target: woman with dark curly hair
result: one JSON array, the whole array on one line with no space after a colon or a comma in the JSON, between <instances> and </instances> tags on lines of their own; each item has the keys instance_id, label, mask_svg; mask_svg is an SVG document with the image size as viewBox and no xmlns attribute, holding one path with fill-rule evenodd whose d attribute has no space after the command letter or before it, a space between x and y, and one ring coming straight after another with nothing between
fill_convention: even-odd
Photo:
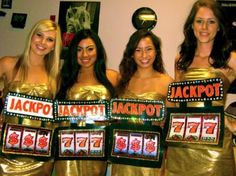
<instances>
[{"instance_id":1,"label":"woman with dark curly hair","mask_svg":"<svg viewBox=\"0 0 236 176\"><path fill-rule=\"evenodd\" d=\"M173 80L166 72L164 68L162 57L161 46L161 42L159 38L154 33L149 30L142 29L133 33L130 38L126 46L123 56L122 60L119 67L120 73L120 80L117 89L118 97L123 98L135 99L148 100L163 100L166 105L171 105L166 99L167 96L168 86ZM158 168L143 167L120 164L112 164L111 175L115 176L117 175L121 176L126 175L137 175L139 176L144 175L148 175L157 176L164 175L165 160L163 158L162 167ZM157 124L163 126L164 121ZM131 122L140 124L140 121L136 122ZM153 123L152 125L158 125Z\"/></svg>"},{"instance_id":2,"label":"woman with dark curly hair","mask_svg":"<svg viewBox=\"0 0 236 176\"><path fill-rule=\"evenodd\" d=\"M73 39L71 43L70 47L68 51L68 57L66 58L61 71L61 85L57 97L59 99L64 99L68 97L68 93L70 93L75 83L78 84L90 84L90 80L94 85L99 84L103 85L108 91L110 97L114 97L115 93L114 88L114 82L116 82L117 77L118 73L114 70L106 69L106 62L107 58L105 50L103 46L102 42L95 32L89 29L85 29L78 32ZM83 46L78 45L80 42L85 45Z\"/></svg>"},{"instance_id":3,"label":"woman with dark curly hair","mask_svg":"<svg viewBox=\"0 0 236 176\"><path fill-rule=\"evenodd\" d=\"M112 70L106 68L106 63L107 57L102 42L99 37L96 33L89 29L83 29L76 33L69 47L68 56L65 61L61 73L61 85L59 91L57 95L57 99L62 100L102 100L100 99L108 100L115 96L115 92L114 87L118 81L118 74L116 71ZM106 169L106 161L90 160L78 160L64 160L56 161L55 166L56 176L77 176L81 175L88 176L100 176L105 175ZM60 126L70 126L70 122L60 122ZM78 126L85 126L85 122L81 120L77 122Z\"/></svg>"},{"instance_id":4,"label":"woman with dark curly hair","mask_svg":"<svg viewBox=\"0 0 236 176\"><path fill-rule=\"evenodd\" d=\"M224 106L226 98L226 94L229 87L236 77L236 53L231 51L231 46L227 37L227 26L225 16L220 5L214 0L199 0L194 3L184 26L184 40L180 46L180 50L178 56L176 57L175 76L176 81L201 80L212 78L221 78L224 83L224 98L221 100L212 102L212 106ZM225 127L224 132L223 147L219 148L206 146L200 149L177 147L168 147L167 158L167 175L174 176L179 175L183 176L196 175L209 175L220 176L224 175L231 176L236 175L235 170L235 164L233 155L232 140L232 133L229 131L234 131L233 126L233 122L229 117L225 116ZM186 107L204 107L204 102L188 102Z\"/></svg>"}]
</instances>

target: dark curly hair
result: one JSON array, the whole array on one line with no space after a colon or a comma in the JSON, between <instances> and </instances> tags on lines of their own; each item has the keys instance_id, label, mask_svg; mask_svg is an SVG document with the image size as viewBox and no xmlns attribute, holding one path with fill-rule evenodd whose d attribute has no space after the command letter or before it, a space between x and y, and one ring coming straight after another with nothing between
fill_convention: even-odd
<instances>
[{"instance_id":1,"label":"dark curly hair","mask_svg":"<svg viewBox=\"0 0 236 176\"><path fill-rule=\"evenodd\" d=\"M68 52L67 58L65 59L61 72L61 82L60 86L59 91L56 98L59 99L65 99L66 97L67 90L73 86L77 79L77 76L81 67L78 63L77 60L77 50L78 44L81 40L89 38L91 38L94 42L96 46L97 50L97 58L95 63L94 70L97 80L108 89L109 93L112 98L115 94L115 92L114 88L111 83L108 79L106 75L106 62L107 58L105 50L101 40L97 34L93 31L90 29L82 29L76 33L69 47Z\"/></svg>"},{"instance_id":2,"label":"dark curly hair","mask_svg":"<svg viewBox=\"0 0 236 176\"><path fill-rule=\"evenodd\" d=\"M192 27L193 22L196 15L198 11L201 7L206 7L212 10L219 24L219 30L216 35L214 41L213 48L211 52L209 57L214 60L213 61L212 66L216 68L226 67L227 65L227 60L230 56L231 44L228 39L228 24L229 24L226 17L226 14L220 4L214 0L197 0L193 5L189 15L184 25L184 29L183 30L185 39L179 47L180 49L179 55L180 53L180 57L179 59L176 63L176 68L179 70L185 70L189 67L193 60L195 54L195 50L197 46L197 40L194 34Z\"/></svg>"},{"instance_id":3,"label":"dark curly hair","mask_svg":"<svg viewBox=\"0 0 236 176\"><path fill-rule=\"evenodd\" d=\"M119 68L121 79L118 85L117 86L117 90L116 90L118 95L124 93L125 89L126 89L131 78L136 71L137 69L137 65L132 57L141 39L148 37L151 39L155 47L156 53L156 57L153 64L153 68L157 71L161 73L165 72L162 56L161 47L161 42L160 38L155 35L152 31L144 29L140 29L133 33L129 39L128 44L127 42L126 48L124 52L123 57L119 66Z\"/></svg>"}]
</instances>

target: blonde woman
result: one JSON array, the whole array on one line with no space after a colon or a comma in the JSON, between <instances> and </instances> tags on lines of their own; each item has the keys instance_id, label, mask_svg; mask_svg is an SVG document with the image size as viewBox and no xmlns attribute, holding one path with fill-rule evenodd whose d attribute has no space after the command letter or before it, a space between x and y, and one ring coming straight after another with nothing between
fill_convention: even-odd
<instances>
[{"instance_id":1,"label":"blonde woman","mask_svg":"<svg viewBox=\"0 0 236 176\"><path fill-rule=\"evenodd\" d=\"M0 76L4 81L4 96L9 92L14 92L34 96L53 99L57 91L57 80L59 69L59 58L62 44L61 39L61 33L59 25L50 20L41 20L36 23L29 34L23 54L19 56L6 56L0 59ZM0 174L5 176L9 175L20 176L28 175L27 176L35 175L33 176L47 176L51 175L53 164L53 160L49 159L45 161L40 161L40 159L36 157L19 156L9 155L2 155L0 158ZM22 123L20 124L27 126L36 128L41 126L42 121L23 118ZM2 114L1 119L1 124L8 123L15 124L19 124L19 118L15 116L9 118ZM52 124L47 121L46 127L52 128Z\"/></svg>"}]
</instances>

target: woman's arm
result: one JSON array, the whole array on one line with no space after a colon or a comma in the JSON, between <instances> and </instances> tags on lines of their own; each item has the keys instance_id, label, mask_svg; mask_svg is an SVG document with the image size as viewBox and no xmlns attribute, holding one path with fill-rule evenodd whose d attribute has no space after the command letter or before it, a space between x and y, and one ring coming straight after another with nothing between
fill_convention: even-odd
<instances>
[{"instance_id":1,"label":"woman's arm","mask_svg":"<svg viewBox=\"0 0 236 176\"><path fill-rule=\"evenodd\" d=\"M6 56L1 58L0 59L0 79L7 79L4 81L8 82L12 79L14 67L16 63L17 60L16 57Z\"/></svg>"},{"instance_id":2,"label":"woman's arm","mask_svg":"<svg viewBox=\"0 0 236 176\"><path fill-rule=\"evenodd\" d=\"M235 78L236 80L236 53L234 50L233 53L232 51L229 59L228 64L231 69L233 69L234 75L232 82L234 81Z\"/></svg>"},{"instance_id":3,"label":"woman's arm","mask_svg":"<svg viewBox=\"0 0 236 176\"><path fill-rule=\"evenodd\" d=\"M115 85L116 87L119 81L119 73L116 71L111 69L107 69L106 72L107 76L109 80L115 88Z\"/></svg>"},{"instance_id":4,"label":"woman's arm","mask_svg":"<svg viewBox=\"0 0 236 176\"><path fill-rule=\"evenodd\" d=\"M225 118L225 125L235 136L236 134L236 119L232 118L231 118L226 115ZM233 82L236 78L236 52L231 52L230 58L229 59L228 64L231 69L233 69L234 74L232 79L231 81ZM227 109L232 105L228 105L230 106L226 108L226 113L227 111ZM232 106L233 108L231 109L234 109L233 103ZM235 106L235 102L233 102L234 104Z\"/></svg>"}]
</instances>

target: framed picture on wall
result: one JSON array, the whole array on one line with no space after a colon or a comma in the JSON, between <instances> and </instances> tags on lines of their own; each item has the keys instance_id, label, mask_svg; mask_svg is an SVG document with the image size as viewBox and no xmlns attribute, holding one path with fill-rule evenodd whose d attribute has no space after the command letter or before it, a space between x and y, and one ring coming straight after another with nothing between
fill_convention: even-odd
<instances>
[{"instance_id":1,"label":"framed picture on wall","mask_svg":"<svg viewBox=\"0 0 236 176\"><path fill-rule=\"evenodd\" d=\"M25 26L27 15L28 14L22 13L13 13L12 16L11 23L12 27L17 28L24 28Z\"/></svg>"},{"instance_id":2,"label":"framed picture on wall","mask_svg":"<svg viewBox=\"0 0 236 176\"><path fill-rule=\"evenodd\" d=\"M63 46L62 55L62 59L66 58L66 52L71 41L75 33L80 30L84 28L89 28L98 33L99 20L100 6L100 2L74 1L62 1L60 2L59 13L59 22L58 22L61 28L62 34Z\"/></svg>"},{"instance_id":3,"label":"framed picture on wall","mask_svg":"<svg viewBox=\"0 0 236 176\"><path fill-rule=\"evenodd\" d=\"M12 0L2 0L1 4L1 8L7 8L11 9L12 7Z\"/></svg>"}]
</instances>

